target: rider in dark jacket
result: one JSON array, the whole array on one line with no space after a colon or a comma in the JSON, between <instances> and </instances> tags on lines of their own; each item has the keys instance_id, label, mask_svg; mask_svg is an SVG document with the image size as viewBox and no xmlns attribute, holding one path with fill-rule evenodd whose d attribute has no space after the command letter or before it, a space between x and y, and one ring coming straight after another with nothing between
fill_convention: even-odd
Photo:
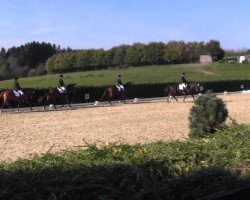
<instances>
[{"instance_id":1,"label":"rider in dark jacket","mask_svg":"<svg viewBox=\"0 0 250 200\"><path fill-rule=\"evenodd\" d=\"M118 74L117 79L117 85L120 89L120 90L124 91L124 86L121 80L121 76L122 75Z\"/></svg>"},{"instance_id":2,"label":"rider in dark jacket","mask_svg":"<svg viewBox=\"0 0 250 200\"><path fill-rule=\"evenodd\" d=\"M14 85L14 89L12 89L16 92L19 92L22 96L24 94L20 85L18 81L19 78L17 77L15 77Z\"/></svg>"},{"instance_id":3,"label":"rider in dark jacket","mask_svg":"<svg viewBox=\"0 0 250 200\"><path fill-rule=\"evenodd\" d=\"M181 83L183 83L187 85L188 85L188 82L185 77L185 73L182 73L181 76Z\"/></svg>"},{"instance_id":4,"label":"rider in dark jacket","mask_svg":"<svg viewBox=\"0 0 250 200\"><path fill-rule=\"evenodd\" d=\"M182 73L181 76L181 84L183 87L183 91L185 91L186 93L189 83L186 79L185 77L185 73Z\"/></svg>"},{"instance_id":5,"label":"rider in dark jacket","mask_svg":"<svg viewBox=\"0 0 250 200\"><path fill-rule=\"evenodd\" d=\"M62 93L66 93L66 85L65 85L63 80L63 76L64 75L60 74L59 79L59 86L58 87L60 92L61 89Z\"/></svg>"}]
</instances>

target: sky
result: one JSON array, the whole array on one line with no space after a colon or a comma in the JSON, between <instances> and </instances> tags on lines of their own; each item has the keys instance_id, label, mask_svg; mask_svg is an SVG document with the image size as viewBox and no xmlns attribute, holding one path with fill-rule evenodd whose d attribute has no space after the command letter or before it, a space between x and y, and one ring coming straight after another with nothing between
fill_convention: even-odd
<instances>
[{"instance_id":1,"label":"sky","mask_svg":"<svg viewBox=\"0 0 250 200\"><path fill-rule=\"evenodd\" d=\"M7 49L14 46L19 46L32 41L43 42L59 45L63 48L80 49L99 48L108 49L123 44L132 44L138 42L146 44L150 42L162 42L166 43L172 40L190 42L194 41L203 42L209 42L209 40L219 40L222 48L231 50L250 49L250 0L0 0L0 48L3 47Z\"/></svg>"}]
</instances>

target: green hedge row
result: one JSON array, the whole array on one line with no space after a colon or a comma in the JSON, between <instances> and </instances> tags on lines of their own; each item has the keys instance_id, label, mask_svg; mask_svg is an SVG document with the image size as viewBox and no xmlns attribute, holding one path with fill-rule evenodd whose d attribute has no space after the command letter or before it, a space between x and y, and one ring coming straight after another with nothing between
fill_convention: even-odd
<instances>
[{"instance_id":1,"label":"green hedge row","mask_svg":"<svg viewBox=\"0 0 250 200\"><path fill-rule=\"evenodd\" d=\"M144 98L163 97L167 95L164 92L165 87L169 84L174 84L172 83L151 83L147 84L132 84L132 86L131 87L127 89L127 98ZM227 91L230 92L235 91L239 91L245 89L250 89L250 80L236 80L232 81L219 81L203 82L199 83L201 87L199 88L202 89L199 93L204 93L208 90L210 90L216 93L221 92ZM86 102L85 98L85 94L89 94L89 98L87 101L91 102L95 101L100 100L100 99L106 88L105 86L100 86L94 87L88 86L90 87L78 87L75 94L76 94L74 100L78 103L82 102Z\"/></svg>"},{"instance_id":2,"label":"green hedge row","mask_svg":"<svg viewBox=\"0 0 250 200\"><path fill-rule=\"evenodd\" d=\"M165 87L169 84L174 84L172 83L149 83L147 84L132 84L127 90L127 99L140 98L144 98L163 97L168 95L164 93ZM200 82L200 89L201 89L200 93L205 93L208 89L215 93L227 91L230 92L234 91L249 90L250 88L250 80L234 80L232 81L218 81L204 82ZM103 94L107 86L82 86L76 88L75 94L72 100L75 103L83 103L90 102L99 101ZM38 96L42 96L45 92L45 89L37 89ZM38 103L35 99L33 103L35 105L39 105L39 101Z\"/></svg>"}]
</instances>

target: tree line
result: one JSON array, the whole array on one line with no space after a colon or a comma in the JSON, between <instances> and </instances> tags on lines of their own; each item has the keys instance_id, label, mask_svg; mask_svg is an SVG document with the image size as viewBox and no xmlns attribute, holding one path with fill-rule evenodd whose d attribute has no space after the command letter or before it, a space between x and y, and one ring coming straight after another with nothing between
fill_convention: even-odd
<instances>
[{"instance_id":1,"label":"tree line","mask_svg":"<svg viewBox=\"0 0 250 200\"><path fill-rule=\"evenodd\" d=\"M40 43L35 41L30 43L27 43L18 47L12 47L7 50L2 47L0 51L0 80L12 78L16 76L22 77L29 76L33 76L45 74L47 73L44 67L47 59L57 53L62 52L70 51L72 49L61 49L61 47L54 44L46 43L44 42Z\"/></svg>"},{"instance_id":2,"label":"tree line","mask_svg":"<svg viewBox=\"0 0 250 200\"><path fill-rule=\"evenodd\" d=\"M108 68L118 68L130 66L137 67L137 66L154 65L169 64L192 63L199 61L200 55L205 54L210 54L215 62L223 58L226 52L220 47L220 42L215 40L211 40L207 43L201 42L190 42L186 43L183 41L171 41L167 43L159 42L152 42L148 44L139 43L135 43L132 45L122 45L114 47L108 50L100 49L91 49L70 51L56 54L54 55L46 61L45 68L48 73L64 72L73 71L92 70Z\"/></svg>"},{"instance_id":3,"label":"tree line","mask_svg":"<svg viewBox=\"0 0 250 200\"><path fill-rule=\"evenodd\" d=\"M42 75L48 73L68 72L73 71L93 70L109 68L117 68L131 66L138 67L136 66L169 64L190 63L198 62L201 54L210 54L215 62L224 57L225 51L221 48L219 40L211 40L207 43L201 42L168 41L168 43L158 42L150 42L149 44L137 43L130 45L123 44L125 45L116 46L108 50L100 49L87 49L73 50L68 47L67 49L62 48L58 45L42 42L43 43L35 42L27 43L18 47L13 47L7 50L2 47L0 53L0 79L5 79L12 78L15 76L22 76L20 77Z\"/></svg>"}]
</instances>

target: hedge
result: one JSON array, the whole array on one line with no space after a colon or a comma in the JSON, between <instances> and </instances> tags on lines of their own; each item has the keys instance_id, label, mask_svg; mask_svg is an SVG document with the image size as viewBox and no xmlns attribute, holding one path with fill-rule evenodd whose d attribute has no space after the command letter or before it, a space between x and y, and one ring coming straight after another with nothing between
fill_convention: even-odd
<instances>
[{"instance_id":1,"label":"hedge","mask_svg":"<svg viewBox=\"0 0 250 200\"><path fill-rule=\"evenodd\" d=\"M172 83L149 83L147 84L133 84L128 88L126 89L127 93L127 99L140 98L148 98L161 97L168 96L164 92L165 87L169 84L174 84ZM250 80L234 80L232 81L221 81L201 82L199 83L201 89L200 93L204 93L209 90L215 93L223 92L225 91L229 92L245 90L250 90ZM97 85L99 86L80 86L76 87L75 95L72 99L72 103L84 103L98 101L100 100L107 86L103 86ZM32 102L32 106L40 106L44 104L41 101L41 97L44 96L46 89L36 89L36 98ZM61 103L59 99L57 103ZM87 95L89 98L86 99Z\"/></svg>"}]
</instances>

